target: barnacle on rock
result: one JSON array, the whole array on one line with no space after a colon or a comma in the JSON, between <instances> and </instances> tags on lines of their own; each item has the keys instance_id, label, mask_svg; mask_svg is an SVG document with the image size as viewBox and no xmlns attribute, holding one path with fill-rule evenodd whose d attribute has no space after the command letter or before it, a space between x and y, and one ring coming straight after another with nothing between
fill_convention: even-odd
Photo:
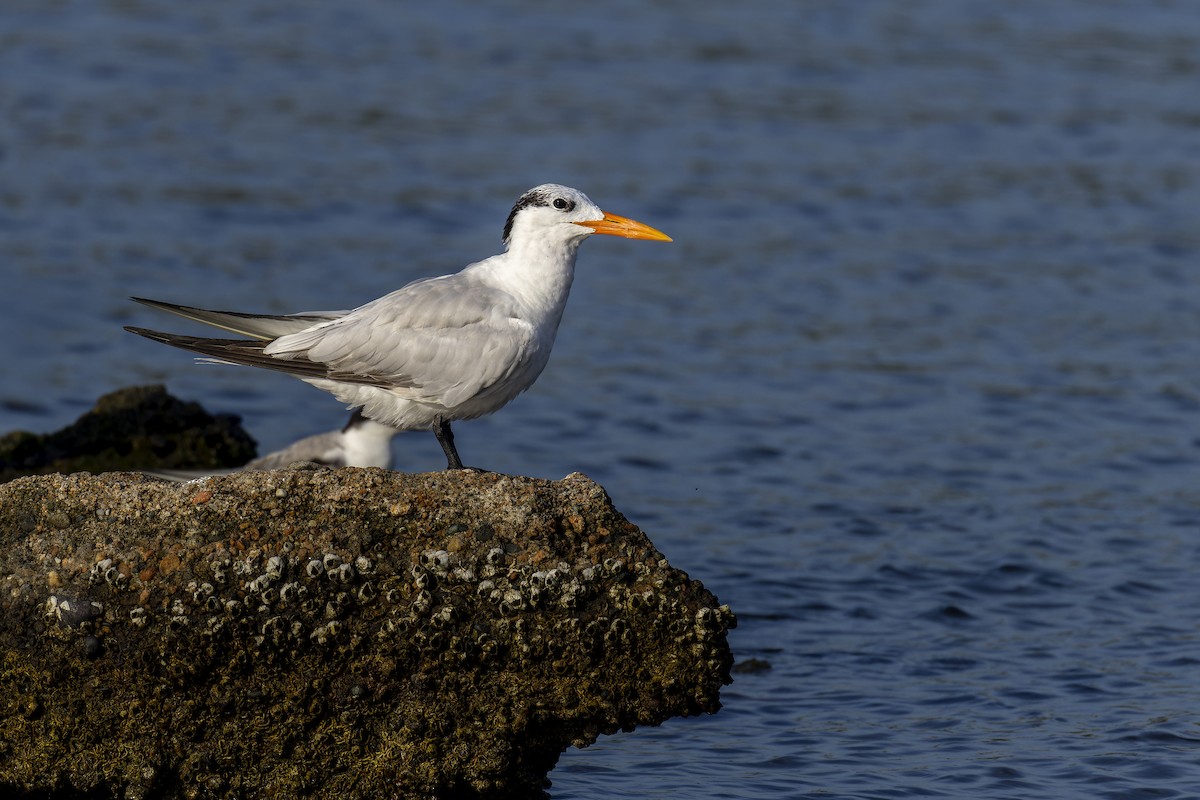
<instances>
[{"instance_id":1,"label":"barnacle on rock","mask_svg":"<svg viewBox=\"0 0 1200 800\"><path fill-rule=\"evenodd\" d=\"M343 563L333 568L327 568L327 576L332 580L345 584L353 582L356 576L353 566L348 563Z\"/></svg>"}]
</instances>

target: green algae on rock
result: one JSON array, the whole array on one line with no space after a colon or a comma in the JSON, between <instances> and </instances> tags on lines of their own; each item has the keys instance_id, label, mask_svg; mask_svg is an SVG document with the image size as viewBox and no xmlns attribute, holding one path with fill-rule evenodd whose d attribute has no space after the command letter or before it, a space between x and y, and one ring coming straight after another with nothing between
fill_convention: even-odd
<instances>
[{"instance_id":1,"label":"green algae on rock","mask_svg":"<svg viewBox=\"0 0 1200 800\"><path fill-rule=\"evenodd\" d=\"M615 510L601 487L577 473L559 482L467 472L412 475L372 469L294 470L238 474L173 485L130 473L29 476L0 487L0 789L15 797L238 798L526 797L539 795L562 749L592 743L598 735L716 709L733 660L725 636L735 619L701 584L670 565L644 534Z\"/></svg>"},{"instance_id":2,"label":"green algae on rock","mask_svg":"<svg viewBox=\"0 0 1200 800\"><path fill-rule=\"evenodd\" d=\"M122 469L214 469L239 466L256 456L256 444L233 415L210 415L198 403L182 401L168 394L162 385L127 387L100 397L94 407L72 424L56 432L41 435L17 430L0 436L0 482L24 475L84 471L96 473Z\"/></svg>"}]
</instances>

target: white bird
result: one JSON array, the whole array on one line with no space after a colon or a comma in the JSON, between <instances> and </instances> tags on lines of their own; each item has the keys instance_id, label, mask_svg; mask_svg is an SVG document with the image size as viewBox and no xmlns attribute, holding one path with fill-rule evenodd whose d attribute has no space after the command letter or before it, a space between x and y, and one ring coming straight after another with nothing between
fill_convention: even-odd
<instances>
[{"instance_id":1,"label":"white bird","mask_svg":"<svg viewBox=\"0 0 1200 800\"><path fill-rule=\"evenodd\" d=\"M170 480L185 481L213 475L221 475L247 471L267 471L281 468L297 462L311 462L332 467L376 467L391 469L393 460L391 442L399 431L366 418L356 409L344 427L303 438L281 449L252 460L240 467L214 470L145 470L146 474Z\"/></svg>"},{"instance_id":2,"label":"white bird","mask_svg":"<svg viewBox=\"0 0 1200 800\"><path fill-rule=\"evenodd\" d=\"M286 315L265 315L212 311L139 298L133 300L251 338L247 339L208 339L127 327L132 333L203 354L208 362L249 365L285 372L328 392L378 423L399 430L432 430L446 455L449 469L463 469L450 426L451 421L475 418L498 410L532 385L547 363L573 279L578 246L592 233L670 242L668 235L637 221L604 212L577 189L547 183L525 192L513 207L502 233L506 251L468 266L454 274L418 280L354 310Z\"/></svg>"},{"instance_id":3,"label":"white bird","mask_svg":"<svg viewBox=\"0 0 1200 800\"><path fill-rule=\"evenodd\" d=\"M310 462L333 467L376 467L390 469L393 461L391 443L398 430L369 419L356 409L344 427L339 430L332 430L303 438L286 447L250 461L240 469L247 471L263 471L277 469L299 461Z\"/></svg>"}]
</instances>

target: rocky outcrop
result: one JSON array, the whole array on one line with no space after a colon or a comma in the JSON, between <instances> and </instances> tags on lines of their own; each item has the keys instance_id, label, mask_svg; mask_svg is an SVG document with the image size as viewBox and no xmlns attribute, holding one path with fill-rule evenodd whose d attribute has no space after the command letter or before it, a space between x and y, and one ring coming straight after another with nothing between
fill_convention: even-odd
<instances>
[{"instance_id":1,"label":"rocky outcrop","mask_svg":"<svg viewBox=\"0 0 1200 800\"><path fill-rule=\"evenodd\" d=\"M701 584L671 566L645 535L615 510L601 487L580 474L556 482L465 471L414 475L375 470L290 469L171 484L128 473L28 477L0 486L0 794L6 797L283 798L538 797L561 751L608 733L717 709L732 661L725 635L734 618Z\"/></svg>"},{"instance_id":2,"label":"rocky outcrop","mask_svg":"<svg viewBox=\"0 0 1200 800\"><path fill-rule=\"evenodd\" d=\"M196 403L181 401L168 394L161 384L120 389L99 398L95 406L70 426L49 434L16 431L0 436L0 483L23 475L81 471L100 472L122 469L212 469L240 466L255 456L256 443L242 428L237 417L230 415L211 415Z\"/></svg>"}]
</instances>

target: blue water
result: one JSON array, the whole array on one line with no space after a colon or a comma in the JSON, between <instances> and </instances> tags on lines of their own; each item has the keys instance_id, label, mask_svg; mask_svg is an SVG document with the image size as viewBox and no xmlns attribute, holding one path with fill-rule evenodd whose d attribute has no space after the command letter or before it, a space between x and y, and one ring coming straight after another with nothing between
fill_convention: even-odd
<instances>
[{"instance_id":1,"label":"blue water","mask_svg":"<svg viewBox=\"0 0 1200 800\"><path fill-rule=\"evenodd\" d=\"M503 219L520 191L547 180L579 186L603 207L665 229L675 244L589 240L553 360L535 388L496 416L456 426L463 459L490 469L556 478L578 469L595 477L668 556L739 613L732 641L738 661L765 660L771 669L737 674L720 714L617 735L564 754L553 775L553 798L1176 798L1200 796L1200 59L1200 12L1183 1L965 2L518 2L491 11L461 1L408 10L389 2L26 3L0 5L0 340L6 342L0 428L57 429L116 386L158 381L214 410L237 412L266 449L339 423L343 412L328 396L280 375L192 364L185 354L124 334L121 324L169 325L171 321L126 301L129 294L235 309L277 311L346 307L497 251ZM433 436L408 434L395 444L402 469L441 468Z\"/></svg>"}]
</instances>

